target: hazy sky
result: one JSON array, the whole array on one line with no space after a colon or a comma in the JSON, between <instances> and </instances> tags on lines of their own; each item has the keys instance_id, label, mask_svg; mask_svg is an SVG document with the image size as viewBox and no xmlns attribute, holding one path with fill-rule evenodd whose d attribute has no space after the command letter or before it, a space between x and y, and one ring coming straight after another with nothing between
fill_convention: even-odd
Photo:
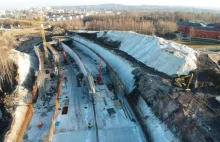
<instances>
[{"instance_id":1,"label":"hazy sky","mask_svg":"<svg viewBox=\"0 0 220 142\"><path fill-rule=\"evenodd\" d=\"M0 8L2 9L7 8L18 8L29 7L48 6L62 6L85 5L108 4L116 4L135 5L173 5L184 6L203 7L216 7L220 8L220 0L1 0Z\"/></svg>"}]
</instances>

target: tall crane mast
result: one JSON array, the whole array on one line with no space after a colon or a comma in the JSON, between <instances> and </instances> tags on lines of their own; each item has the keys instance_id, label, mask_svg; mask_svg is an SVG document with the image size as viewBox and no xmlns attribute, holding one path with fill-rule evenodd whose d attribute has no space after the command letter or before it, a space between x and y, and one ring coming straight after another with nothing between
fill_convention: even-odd
<instances>
[{"instance_id":1,"label":"tall crane mast","mask_svg":"<svg viewBox=\"0 0 220 142\"><path fill-rule=\"evenodd\" d=\"M48 66L48 52L46 42L45 32L44 27L43 20L44 22L43 12L41 12L39 18L41 26L40 29L42 37L44 51L46 62Z\"/></svg>"}]
</instances>

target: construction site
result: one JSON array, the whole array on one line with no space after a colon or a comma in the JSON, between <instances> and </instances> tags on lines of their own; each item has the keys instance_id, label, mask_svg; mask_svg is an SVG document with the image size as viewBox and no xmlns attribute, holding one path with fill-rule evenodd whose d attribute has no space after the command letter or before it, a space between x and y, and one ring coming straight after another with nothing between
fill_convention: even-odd
<instances>
[{"instance_id":1,"label":"construction site","mask_svg":"<svg viewBox=\"0 0 220 142\"><path fill-rule=\"evenodd\" d=\"M2 129L0 135L0 140L6 142L70 142L74 141L79 142L196 142L220 142L220 71L220 54L218 50L195 49L162 38L124 31L69 31L61 36L48 36L43 26L40 27L41 37L28 37L28 40L24 40L10 55L14 63L14 84L13 88L7 87L1 88L1 95L0 125Z\"/></svg>"}]
</instances>

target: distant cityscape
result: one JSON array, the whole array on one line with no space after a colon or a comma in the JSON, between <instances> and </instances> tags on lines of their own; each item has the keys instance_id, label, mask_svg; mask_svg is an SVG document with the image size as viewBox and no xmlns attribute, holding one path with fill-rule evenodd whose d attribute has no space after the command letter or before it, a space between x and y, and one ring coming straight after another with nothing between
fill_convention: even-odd
<instances>
[{"instance_id":1,"label":"distant cityscape","mask_svg":"<svg viewBox=\"0 0 220 142\"><path fill-rule=\"evenodd\" d=\"M110 11L103 11L85 10L79 10L63 9L57 8L59 9L55 9L51 7L44 7L42 8L34 8L14 10L10 10L4 9L6 10L0 10L0 18L3 19L11 18L14 19L20 19L33 20L37 20L39 17L39 12L43 12L45 20L50 21L63 21L77 19L82 19L87 16L91 15L104 14L110 14L114 13L117 14L121 14L121 12L120 11L116 12Z\"/></svg>"},{"instance_id":2,"label":"distant cityscape","mask_svg":"<svg viewBox=\"0 0 220 142\"><path fill-rule=\"evenodd\" d=\"M115 4L104 4L102 5L95 5L73 6L60 6L46 7L36 8L16 9L12 10L7 9L1 10L0 8L0 16L1 20L2 18L6 19L8 18L21 19L34 20L38 19L39 12L43 11L45 19L45 20L52 21L61 21L77 19L82 19L87 16L101 14L119 14L134 11L144 12L148 11L157 12L164 12L162 11L171 12L189 12L198 13L205 12L220 13L220 9L215 9L199 8L193 7L173 6L175 7L168 6L146 5L134 6Z\"/></svg>"}]
</instances>

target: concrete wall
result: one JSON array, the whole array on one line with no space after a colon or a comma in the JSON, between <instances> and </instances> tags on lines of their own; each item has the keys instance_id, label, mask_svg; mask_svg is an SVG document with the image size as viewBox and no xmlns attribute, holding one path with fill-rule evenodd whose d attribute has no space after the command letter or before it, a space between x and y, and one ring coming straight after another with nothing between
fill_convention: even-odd
<instances>
[{"instance_id":1,"label":"concrete wall","mask_svg":"<svg viewBox=\"0 0 220 142\"><path fill-rule=\"evenodd\" d=\"M38 88L40 88L44 86L44 56L40 49L36 46L35 45L34 50L36 55L37 55L39 62L39 70L38 75L36 81L36 85L37 83Z\"/></svg>"},{"instance_id":2,"label":"concrete wall","mask_svg":"<svg viewBox=\"0 0 220 142\"><path fill-rule=\"evenodd\" d=\"M61 44L64 50L73 58L80 69L80 71L84 74L86 81L86 85L87 83L88 90L90 94L94 94L95 92L95 87L93 77L91 74L86 68L84 64L75 52L69 47L65 44L61 42Z\"/></svg>"},{"instance_id":3,"label":"concrete wall","mask_svg":"<svg viewBox=\"0 0 220 142\"><path fill-rule=\"evenodd\" d=\"M87 71L84 64L83 63L74 51L70 49L67 45L61 42L61 44L63 48L75 61L79 67L81 71L84 75L85 76L87 76Z\"/></svg>"}]
</instances>

